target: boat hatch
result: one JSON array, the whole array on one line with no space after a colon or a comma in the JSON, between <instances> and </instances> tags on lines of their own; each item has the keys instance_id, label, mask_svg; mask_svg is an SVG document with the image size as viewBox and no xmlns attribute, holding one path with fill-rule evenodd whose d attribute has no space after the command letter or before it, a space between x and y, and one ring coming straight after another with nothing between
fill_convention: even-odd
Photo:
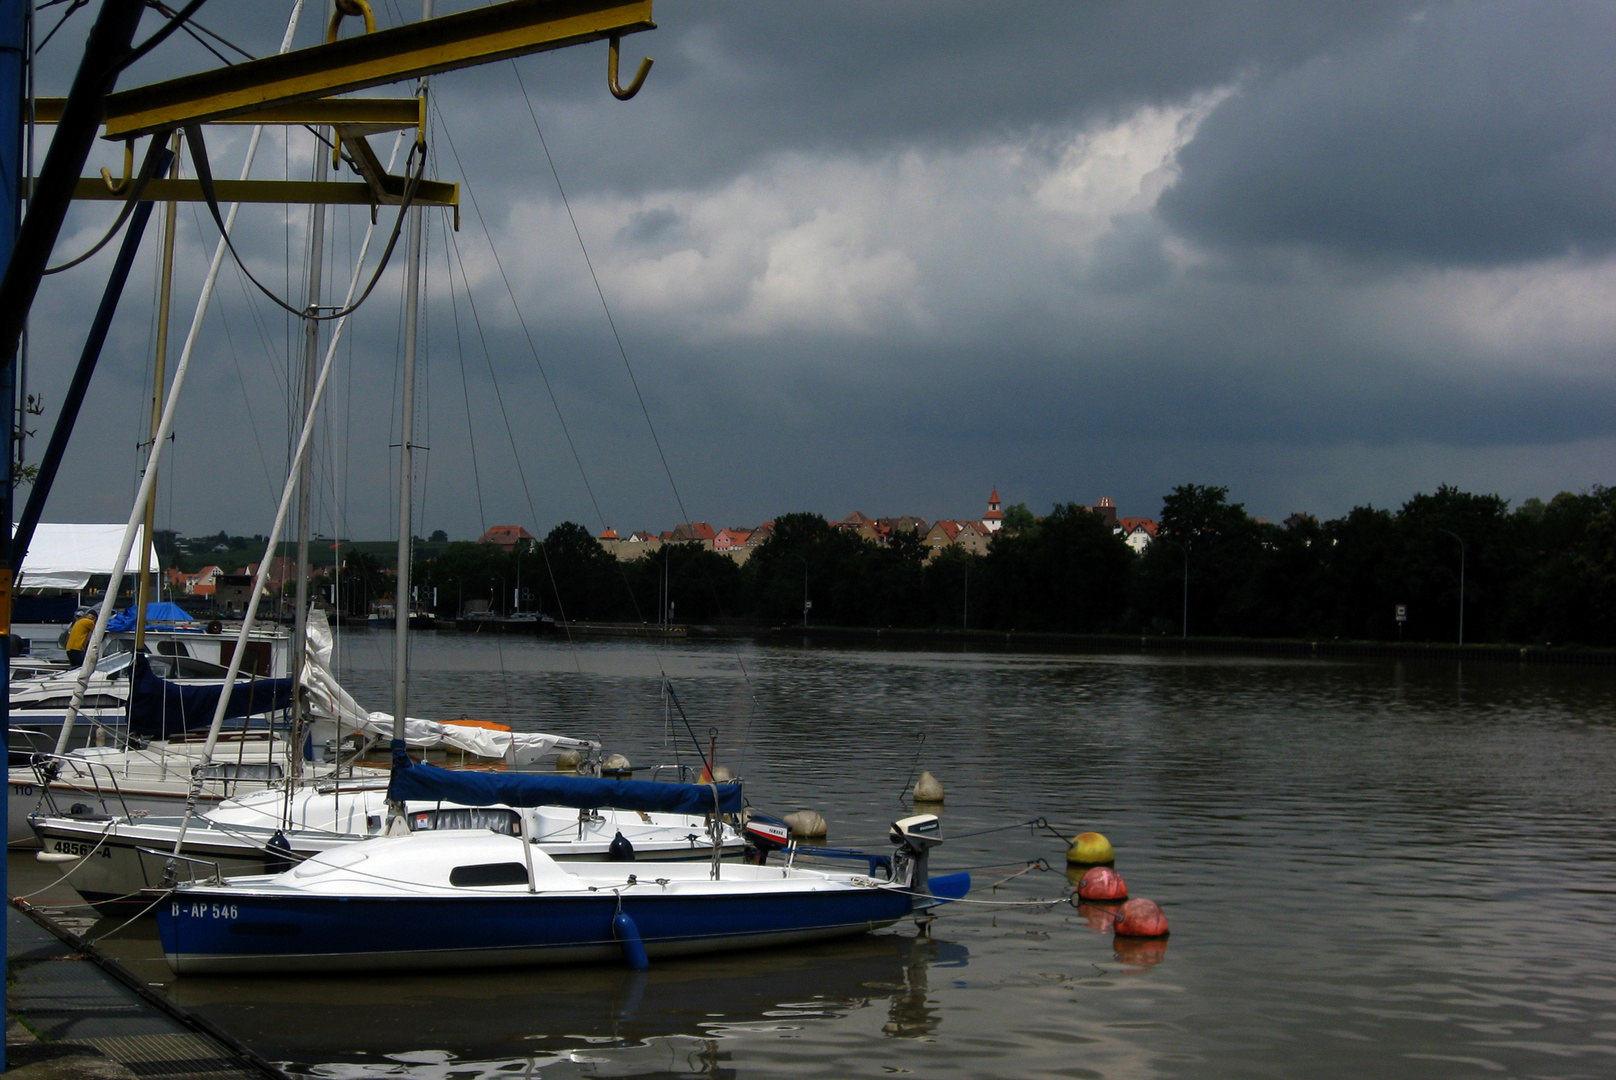
<instances>
[{"instance_id":1,"label":"boat hatch","mask_svg":"<svg viewBox=\"0 0 1616 1080\"><path fill-rule=\"evenodd\" d=\"M409 828L413 831L465 830L478 830L487 829L503 835L521 836L521 823L516 811L504 808L462 807L458 808L442 808L413 812L408 815Z\"/></svg>"},{"instance_id":2,"label":"boat hatch","mask_svg":"<svg viewBox=\"0 0 1616 1080\"><path fill-rule=\"evenodd\" d=\"M526 865L516 862L474 864L455 867L450 872L449 881L452 886L463 887L478 887L508 885L526 885L529 879Z\"/></svg>"}]
</instances>

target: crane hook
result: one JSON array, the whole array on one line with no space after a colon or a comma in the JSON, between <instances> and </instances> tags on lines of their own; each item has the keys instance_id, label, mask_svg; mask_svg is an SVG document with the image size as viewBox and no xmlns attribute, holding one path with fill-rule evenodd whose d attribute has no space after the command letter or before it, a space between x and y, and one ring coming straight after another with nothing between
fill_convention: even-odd
<instances>
[{"instance_id":1,"label":"crane hook","mask_svg":"<svg viewBox=\"0 0 1616 1080\"><path fill-rule=\"evenodd\" d=\"M625 88L619 85L619 63L620 35L609 36L608 73L608 83L611 93L619 100L626 101L634 97L641 88L654 62L651 58L643 58L636 74L630 84Z\"/></svg>"}]
</instances>

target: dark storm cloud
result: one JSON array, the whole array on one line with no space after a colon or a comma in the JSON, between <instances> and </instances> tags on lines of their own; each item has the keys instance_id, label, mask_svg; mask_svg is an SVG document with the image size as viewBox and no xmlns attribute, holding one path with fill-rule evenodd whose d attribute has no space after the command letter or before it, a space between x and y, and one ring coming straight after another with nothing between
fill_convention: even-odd
<instances>
[{"instance_id":1,"label":"dark storm cloud","mask_svg":"<svg viewBox=\"0 0 1616 1080\"><path fill-rule=\"evenodd\" d=\"M1385 37L1360 40L1248 83L1209 117L1180 156L1182 179L1160 202L1167 220L1193 237L1237 251L1249 245L1300 245L1343 252L1355 257L1488 266L1567 255L1605 256L1616 241L1616 96L1616 9L1607 4L1468 3L1436 5Z\"/></svg>"},{"instance_id":2,"label":"dark storm cloud","mask_svg":"<svg viewBox=\"0 0 1616 1080\"><path fill-rule=\"evenodd\" d=\"M1154 513L1172 483L1220 482L1264 516L1402 501L1414 487L1459 479L1495 491L1498 462L1518 462L1505 495L1543 494L1609 477L1616 382L1604 369L1616 335L1594 312L1605 296L1597 265L1584 265L1553 317L1518 298L1544 286L1530 260L1609 251L1613 16L1607 7L1348 3L717 4L658 0L658 31L624 39L624 62L658 58L646 90L627 104L606 95L604 43L438 77L435 175L466 181L462 232L431 231L421 526L463 538L508 521L666 528L680 516L527 111L541 123L691 517L747 525L791 509L972 515L991 485L1033 507L1112 494L1131 513ZM172 526L192 531L265 529L283 471L290 420L284 373L300 334L227 269L193 372L165 490ZM396 271L349 331L319 447L322 528L369 536L390 530L399 344ZM122 519L143 419L152 259L143 255L59 494L60 519ZM56 402L106 258L46 285L34 322L35 381ZM304 213L244 212L238 244L265 278L297 297ZM262 55L276 48L289 4L211 5L203 19ZM203 211L183 231L176 320L184 325L215 234ZM213 64L196 46L178 40L129 76L131 84ZM341 284L364 214L333 215L330 276ZM462 289L450 309L446 241L470 261L475 313ZM242 137L209 136L218 174L235 175ZM110 219L105 206L74 211L74 251ZM257 175L308 167L268 142ZM510 276L526 332L485 247L485 223ZM384 24L416 16L418 0L376 5ZM46 58L58 84L73 47L69 31ZM323 35L322 5L310 3L298 43ZM1477 286L1487 269L1525 263L1518 279Z\"/></svg>"},{"instance_id":3,"label":"dark storm cloud","mask_svg":"<svg viewBox=\"0 0 1616 1080\"><path fill-rule=\"evenodd\" d=\"M1077 3L1037 0L1013 5L948 2L769 4L662 2L654 7L659 29L623 40L625 64L647 53L657 58L646 93L625 107L602 94L604 48L586 47L522 60L523 79L559 146L571 149L569 179L585 187L626 188L712 184L780 151L881 154L900 144L959 148L1007 132L1019 133L1180 99L1249 71L1285 70L1309 56L1386 30L1415 5L1403 2L1299 4L1276 1L1233 5L1215 2ZM463 150L492 148L521 134L525 111L509 69L497 65L439 81L449 109L464 123L478 113L503 116L514 125L458 134Z\"/></svg>"}]
</instances>

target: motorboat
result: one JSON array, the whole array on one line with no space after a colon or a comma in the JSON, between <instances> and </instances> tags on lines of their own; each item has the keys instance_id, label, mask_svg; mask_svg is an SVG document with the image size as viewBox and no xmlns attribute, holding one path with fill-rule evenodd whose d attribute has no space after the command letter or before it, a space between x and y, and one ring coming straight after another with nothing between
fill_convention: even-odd
<instances>
[{"instance_id":1,"label":"motorboat","mask_svg":"<svg viewBox=\"0 0 1616 1080\"><path fill-rule=\"evenodd\" d=\"M56 752L59 737L77 685L78 669L40 667L36 676L13 679L10 689L9 754L11 765L25 764L31 754ZM121 744L125 741L135 659L132 632L109 632L107 650L92 670L70 742L62 749L75 749L95 742ZM236 636L198 626L192 630L180 627L147 627L145 658L153 675L183 685L216 685L228 669L236 644ZM250 678L281 679L288 674L288 636L282 629L256 630L247 639L243 668ZM263 715L254 719L257 726L265 726L272 718Z\"/></svg>"}]
</instances>

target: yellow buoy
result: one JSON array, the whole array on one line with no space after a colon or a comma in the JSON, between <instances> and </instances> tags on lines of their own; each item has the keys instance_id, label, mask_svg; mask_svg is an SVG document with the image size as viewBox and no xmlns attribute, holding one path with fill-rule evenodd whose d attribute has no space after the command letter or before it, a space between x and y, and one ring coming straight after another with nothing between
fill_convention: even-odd
<instances>
[{"instance_id":1,"label":"yellow buoy","mask_svg":"<svg viewBox=\"0 0 1616 1080\"><path fill-rule=\"evenodd\" d=\"M783 820L790 828L793 835L800 838L821 838L827 836L828 826L823 816L812 810L800 810L784 815Z\"/></svg>"},{"instance_id":2,"label":"yellow buoy","mask_svg":"<svg viewBox=\"0 0 1616 1080\"><path fill-rule=\"evenodd\" d=\"M1112 845L1104 835L1093 831L1081 833L1074 838L1067 852L1067 862L1074 864L1103 865L1114 863L1115 856Z\"/></svg>"},{"instance_id":3,"label":"yellow buoy","mask_svg":"<svg viewBox=\"0 0 1616 1080\"><path fill-rule=\"evenodd\" d=\"M915 802L940 803L944 801L944 787L929 771L924 771L916 782L913 792Z\"/></svg>"},{"instance_id":4,"label":"yellow buoy","mask_svg":"<svg viewBox=\"0 0 1616 1080\"><path fill-rule=\"evenodd\" d=\"M628 771L631 767L631 762L626 756L614 753L605 758L601 764L601 770L603 775L619 774Z\"/></svg>"},{"instance_id":5,"label":"yellow buoy","mask_svg":"<svg viewBox=\"0 0 1616 1080\"><path fill-rule=\"evenodd\" d=\"M556 754L555 766L558 771L571 771L576 769L580 762L580 756L577 751L567 750Z\"/></svg>"}]
</instances>

